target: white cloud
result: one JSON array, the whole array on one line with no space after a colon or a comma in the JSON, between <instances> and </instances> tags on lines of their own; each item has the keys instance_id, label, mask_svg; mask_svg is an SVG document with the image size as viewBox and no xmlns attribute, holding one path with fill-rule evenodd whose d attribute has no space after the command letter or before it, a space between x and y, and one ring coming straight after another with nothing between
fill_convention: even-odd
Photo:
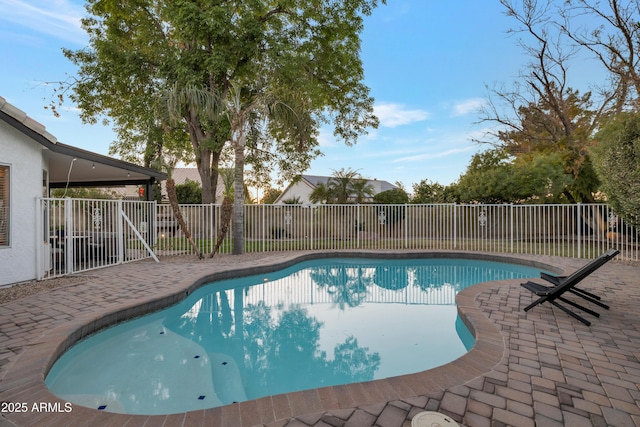
<instances>
[{"instance_id":1,"label":"white cloud","mask_svg":"<svg viewBox=\"0 0 640 427\"><path fill-rule=\"evenodd\" d=\"M429 118L429 112L418 109L409 109L400 104L390 103L382 103L374 106L374 113L380 120L380 125L384 127L395 128L395 127L409 124L426 120Z\"/></svg>"},{"instance_id":2,"label":"white cloud","mask_svg":"<svg viewBox=\"0 0 640 427\"><path fill-rule=\"evenodd\" d=\"M442 158L457 154L462 153L468 152L474 150L478 150L476 145L450 149L442 151L418 154L397 159L393 160L394 163L401 162L412 162L419 161Z\"/></svg>"},{"instance_id":3,"label":"white cloud","mask_svg":"<svg viewBox=\"0 0 640 427\"><path fill-rule=\"evenodd\" d=\"M27 2L22 0L0 0L0 22L7 22L19 27L22 27L37 33L80 44L86 44L87 37L81 27L80 18L86 14L82 5L66 0L35 0Z\"/></svg>"},{"instance_id":4,"label":"white cloud","mask_svg":"<svg viewBox=\"0 0 640 427\"><path fill-rule=\"evenodd\" d=\"M460 102L456 103L453 108L453 116L456 117L467 115L467 114L477 112L480 107L484 104L484 99L480 98L473 98Z\"/></svg>"}]
</instances>

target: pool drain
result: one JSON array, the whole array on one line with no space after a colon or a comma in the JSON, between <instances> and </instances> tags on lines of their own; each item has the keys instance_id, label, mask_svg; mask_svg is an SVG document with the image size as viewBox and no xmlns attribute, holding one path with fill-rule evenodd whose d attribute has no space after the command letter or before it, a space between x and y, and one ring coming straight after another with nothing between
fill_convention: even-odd
<instances>
[{"instance_id":1,"label":"pool drain","mask_svg":"<svg viewBox=\"0 0 640 427\"><path fill-rule=\"evenodd\" d=\"M459 425L449 417L443 414L436 412L430 411L427 411L416 414L413 418L411 424L412 427L459 427Z\"/></svg>"}]
</instances>

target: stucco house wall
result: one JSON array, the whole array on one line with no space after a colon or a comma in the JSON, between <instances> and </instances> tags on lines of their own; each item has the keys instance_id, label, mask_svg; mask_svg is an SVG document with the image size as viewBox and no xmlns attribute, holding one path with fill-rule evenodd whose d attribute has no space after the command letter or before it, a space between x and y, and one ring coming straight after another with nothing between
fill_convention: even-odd
<instances>
[{"instance_id":1,"label":"stucco house wall","mask_svg":"<svg viewBox=\"0 0 640 427\"><path fill-rule=\"evenodd\" d=\"M301 204L311 204L310 196L314 188L309 185L306 181L302 180L297 182L290 185L277 200L276 204L283 204L287 200L294 199L298 198Z\"/></svg>"},{"instance_id":2,"label":"stucco house wall","mask_svg":"<svg viewBox=\"0 0 640 427\"><path fill-rule=\"evenodd\" d=\"M4 231L5 221L0 222L2 234L0 241L0 286L47 277L52 277L74 271L83 271L83 266L75 266L70 262L65 264L66 270L52 269L52 252L49 245L51 228L47 221L52 219L41 210L40 198L48 195L51 188L95 187L108 188L132 186L136 188L144 188L147 196L155 182L166 179L167 175L161 172L61 143L39 123L0 96L0 163L3 174L1 197L5 200L8 194L9 219L7 237ZM81 252L74 253L74 244L65 247L69 260L77 259L75 255L83 256ZM7 167L9 171L8 190L4 178ZM123 262L121 256L114 262ZM2 204L7 207L3 199Z\"/></svg>"},{"instance_id":3,"label":"stucco house wall","mask_svg":"<svg viewBox=\"0 0 640 427\"><path fill-rule=\"evenodd\" d=\"M37 241L35 226L36 222L36 198L42 196L43 186L43 170L47 169L43 156L43 147L39 144L6 123L0 120L0 164L10 166L10 205L9 246L0 246L0 285L30 280L35 278L37 273L36 258L36 243L43 244Z\"/></svg>"}]
</instances>

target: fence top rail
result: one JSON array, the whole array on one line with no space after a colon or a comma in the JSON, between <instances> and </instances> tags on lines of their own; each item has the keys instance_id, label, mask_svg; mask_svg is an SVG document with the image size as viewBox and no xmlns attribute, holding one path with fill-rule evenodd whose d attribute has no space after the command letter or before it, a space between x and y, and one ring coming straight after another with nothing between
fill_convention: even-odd
<instances>
[{"instance_id":1,"label":"fence top rail","mask_svg":"<svg viewBox=\"0 0 640 427\"><path fill-rule=\"evenodd\" d=\"M556 207L585 207L594 206L609 207L604 203L586 203L564 204L560 203L550 204L536 204L496 203L492 204L458 203L409 203L399 204L377 203L362 203L332 204L314 204L306 203L304 204L245 204L244 207L269 207L277 209L304 208L337 207L359 207L382 206L396 206L419 207L431 207L435 206L454 207L507 207L530 208L539 207L537 208ZM180 206L190 207L205 206L221 206L220 202L211 204L180 204ZM158 206L169 208L171 206L167 203L158 203Z\"/></svg>"},{"instance_id":2,"label":"fence top rail","mask_svg":"<svg viewBox=\"0 0 640 427\"><path fill-rule=\"evenodd\" d=\"M64 198L41 197L37 200L45 201L49 201L64 202L68 201L79 202L90 202L113 203L119 203L119 202L132 204L151 204L156 203L155 201L139 200L113 199L101 199L79 198L66 197Z\"/></svg>"},{"instance_id":3,"label":"fence top rail","mask_svg":"<svg viewBox=\"0 0 640 427\"><path fill-rule=\"evenodd\" d=\"M573 207L609 207L606 203L587 203L563 204L559 203L551 204L534 204L498 203L489 204L461 203L424 203L416 204L412 203L398 204L370 203L326 204L308 204L244 204L245 207L284 209L298 208L313 209L325 207L365 207L388 206L427 207L469 207L473 208L484 207L502 207L525 208ZM42 197L38 200L49 201L79 201L96 202L115 203L119 202L126 203L155 204L159 207L169 209L171 204L163 202L140 200L112 199L102 199L74 198L68 197L62 198ZM221 203L213 203L211 204L180 204L181 207L196 207L209 206L222 207Z\"/></svg>"}]
</instances>

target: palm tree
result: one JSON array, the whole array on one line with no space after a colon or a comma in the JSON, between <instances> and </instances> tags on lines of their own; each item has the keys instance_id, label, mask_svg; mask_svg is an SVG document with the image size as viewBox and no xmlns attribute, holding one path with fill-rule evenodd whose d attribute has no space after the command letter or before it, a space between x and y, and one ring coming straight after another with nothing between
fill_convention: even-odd
<instances>
[{"instance_id":1,"label":"palm tree","mask_svg":"<svg viewBox=\"0 0 640 427\"><path fill-rule=\"evenodd\" d=\"M231 143L234 150L235 162L233 240L233 254L238 255L244 253L244 220L243 191L245 155L248 140L250 135L256 135L256 130L266 122L267 127L271 127L271 132L278 132L287 139L298 141L301 147L310 134L309 129L314 123L305 100L290 92L278 92L278 87L269 87L266 82L255 82L252 90L241 90L232 85L225 103L225 110L231 124Z\"/></svg>"},{"instance_id":2,"label":"palm tree","mask_svg":"<svg viewBox=\"0 0 640 427\"><path fill-rule=\"evenodd\" d=\"M332 203L333 196L329 187L324 183L319 183L309 196L311 203Z\"/></svg>"},{"instance_id":3,"label":"palm tree","mask_svg":"<svg viewBox=\"0 0 640 427\"><path fill-rule=\"evenodd\" d=\"M352 183L352 196L353 200L357 203L363 203L366 198L371 198L374 194L374 189L372 185L370 185L366 179L355 179Z\"/></svg>"},{"instance_id":4,"label":"palm tree","mask_svg":"<svg viewBox=\"0 0 640 427\"><path fill-rule=\"evenodd\" d=\"M343 168L333 173L332 177L330 177L326 184L322 183L318 184L310 196L310 200L315 203L323 202L330 203L345 204L354 201L361 204L367 197L373 196L374 190L367 180L362 178L356 170L348 169Z\"/></svg>"},{"instance_id":5,"label":"palm tree","mask_svg":"<svg viewBox=\"0 0 640 427\"><path fill-rule=\"evenodd\" d=\"M350 169L345 170L344 168L337 171L334 170L334 174L328 181L327 185L334 199L335 203L342 204L346 204L349 200L353 192L353 184L356 179L361 178L357 171Z\"/></svg>"}]
</instances>

